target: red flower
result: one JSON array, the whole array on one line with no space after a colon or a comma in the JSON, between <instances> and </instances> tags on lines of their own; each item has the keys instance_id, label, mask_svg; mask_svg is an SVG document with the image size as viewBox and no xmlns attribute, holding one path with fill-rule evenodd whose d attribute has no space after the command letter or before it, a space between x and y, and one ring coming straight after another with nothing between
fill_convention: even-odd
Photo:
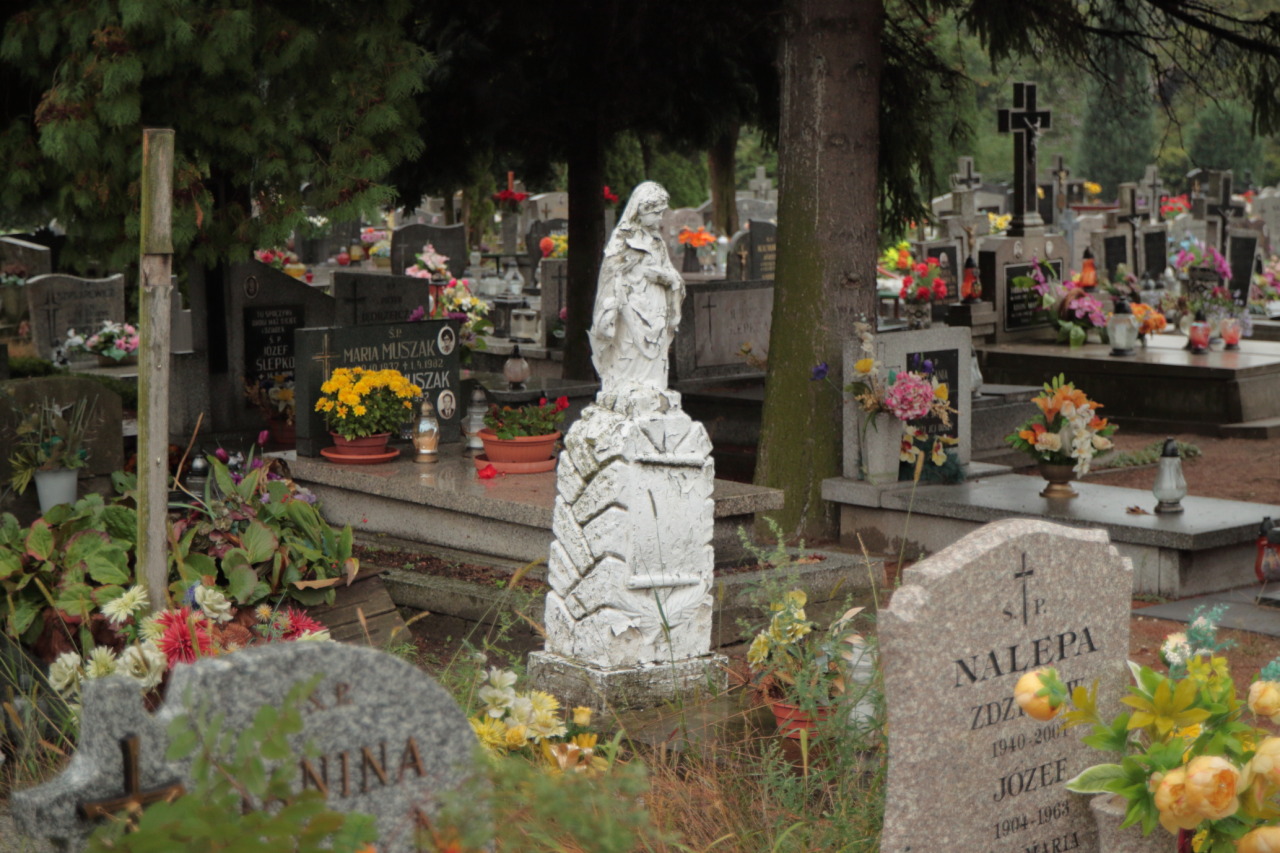
<instances>
[{"instance_id":1,"label":"red flower","mask_svg":"<svg viewBox=\"0 0 1280 853\"><path fill-rule=\"evenodd\" d=\"M213 652L213 643L203 614L194 614L190 608L184 606L176 610L164 611L156 616L156 623L164 628L163 633L156 642L158 647L168 658L170 669L178 663L194 663L198 658L211 656Z\"/></svg>"},{"instance_id":2,"label":"red flower","mask_svg":"<svg viewBox=\"0 0 1280 853\"><path fill-rule=\"evenodd\" d=\"M908 275L903 277L902 282L904 288L908 288L914 284L914 278Z\"/></svg>"},{"instance_id":3,"label":"red flower","mask_svg":"<svg viewBox=\"0 0 1280 853\"><path fill-rule=\"evenodd\" d=\"M922 262L915 265L914 270L917 275L923 275L927 274L929 268L927 264Z\"/></svg>"},{"instance_id":4,"label":"red flower","mask_svg":"<svg viewBox=\"0 0 1280 853\"><path fill-rule=\"evenodd\" d=\"M939 260L935 257L929 257L927 260L929 267L935 267L939 266Z\"/></svg>"},{"instance_id":5,"label":"red flower","mask_svg":"<svg viewBox=\"0 0 1280 853\"><path fill-rule=\"evenodd\" d=\"M924 302L930 300L930 292L927 287L921 286L917 289L915 297L917 301Z\"/></svg>"},{"instance_id":6,"label":"red flower","mask_svg":"<svg viewBox=\"0 0 1280 853\"><path fill-rule=\"evenodd\" d=\"M606 202L611 203L616 203L619 201L619 197L614 193L608 185L603 186L603 197Z\"/></svg>"},{"instance_id":7,"label":"red flower","mask_svg":"<svg viewBox=\"0 0 1280 853\"><path fill-rule=\"evenodd\" d=\"M292 608L287 608L283 613L287 621L287 627L282 635L283 640L295 640L304 634L326 630L325 626L302 611Z\"/></svg>"},{"instance_id":8,"label":"red flower","mask_svg":"<svg viewBox=\"0 0 1280 853\"><path fill-rule=\"evenodd\" d=\"M933 281L933 292L936 297L942 299L946 297L947 289L945 281L941 278L935 278Z\"/></svg>"},{"instance_id":9,"label":"red flower","mask_svg":"<svg viewBox=\"0 0 1280 853\"><path fill-rule=\"evenodd\" d=\"M544 258L549 257L555 248L555 242L549 237L545 237L540 240L538 244Z\"/></svg>"},{"instance_id":10,"label":"red flower","mask_svg":"<svg viewBox=\"0 0 1280 853\"><path fill-rule=\"evenodd\" d=\"M493 464L490 464L477 471L477 476L481 479L491 479L495 478L498 472Z\"/></svg>"},{"instance_id":11,"label":"red flower","mask_svg":"<svg viewBox=\"0 0 1280 853\"><path fill-rule=\"evenodd\" d=\"M557 412L563 411L569 407L569 400L567 396L561 396L555 400L555 408Z\"/></svg>"},{"instance_id":12,"label":"red flower","mask_svg":"<svg viewBox=\"0 0 1280 853\"><path fill-rule=\"evenodd\" d=\"M541 407L546 406L548 401L546 397L541 397L538 404L540 408Z\"/></svg>"}]
</instances>

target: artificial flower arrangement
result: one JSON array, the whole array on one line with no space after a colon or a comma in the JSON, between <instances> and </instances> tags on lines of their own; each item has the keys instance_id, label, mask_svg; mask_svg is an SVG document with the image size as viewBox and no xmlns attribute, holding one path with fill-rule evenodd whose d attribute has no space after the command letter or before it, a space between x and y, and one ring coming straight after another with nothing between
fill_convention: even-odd
<instances>
[{"instance_id":1,"label":"artificial flower arrangement","mask_svg":"<svg viewBox=\"0 0 1280 853\"><path fill-rule=\"evenodd\" d=\"M887 274L905 275L911 269L914 263L910 250L909 241L903 240L886 248L879 259L877 265L880 272Z\"/></svg>"},{"instance_id":2,"label":"artificial flower arrangement","mask_svg":"<svg viewBox=\"0 0 1280 853\"><path fill-rule=\"evenodd\" d=\"M678 240L681 245L690 246L696 249L715 243L717 238L703 226L696 229L682 228L678 235Z\"/></svg>"},{"instance_id":3,"label":"artificial flower arrangement","mask_svg":"<svg viewBox=\"0 0 1280 853\"><path fill-rule=\"evenodd\" d=\"M257 406L268 420L282 420L290 424L295 423L295 381L292 373L278 373L261 378L257 383L245 382L245 395L250 402Z\"/></svg>"},{"instance_id":4,"label":"artificial flower arrangement","mask_svg":"<svg viewBox=\"0 0 1280 853\"><path fill-rule=\"evenodd\" d=\"M500 211L511 212L518 212L522 203L529 198L529 194L524 192L515 191L514 189L509 188L493 194L492 199Z\"/></svg>"},{"instance_id":5,"label":"artificial flower arrangement","mask_svg":"<svg viewBox=\"0 0 1280 853\"><path fill-rule=\"evenodd\" d=\"M1179 274L1195 269L1204 269L1211 270L1224 281L1231 279L1231 269L1225 257L1213 246L1196 239L1186 239L1181 242L1178 251L1172 256L1172 265Z\"/></svg>"},{"instance_id":6,"label":"artificial flower arrangement","mask_svg":"<svg viewBox=\"0 0 1280 853\"><path fill-rule=\"evenodd\" d=\"M988 212L988 225L990 234L995 235L1003 232L1010 226L1012 219L1012 214L997 214L993 212Z\"/></svg>"},{"instance_id":7,"label":"artificial flower arrangement","mask_svg":"<svg viewBox=\"0 0 1280 853\"><path fill-rule=\"evenodd\" d=\"M843 390L851 394L856 405L869 416L863 426L879 429L878 414L887 413L903 424L900 461L912 464L918 480L926 459L939 467L947 463L947 447L957 442L949 436L935 436L931 439L910 423L933 415L945 426L950 426L950 416L957 411L950 404L950 388L932 374L931 365L921 364L920 369L911 371L886 371L876 357L877 348L871 324L863 319L854 324L855 336L859 338L862 357L855 363L853 369L855 376Z\"/></svg>"},{"instance_id":8,"label":"artificial flower arrangement","mask_svg":"<svg viewBox=\"0 0 1280 853\"><path fill-rule=\"evenodd\" d=\"M567 396L562 396L551 402L545 397L541 398L538 404L529 404L519 407L491 405L484 417L485 426L494 432L499 439L509 439L521 437L550 435L558 432L565 416L565 411L570 405Z\"/></svg>"},{"instance_id":9,"label":"artificial flower arrangement","mask_svg":"<svg viewBox=\"0 0 1280 853\"><path fill-rule=\"evenodd\" d=\"M1172 219L1182 213L1190 212L1190 203L1186 193L1175 196L1162 196L1160 200L1160 213L1162 218L1167 219Z\"/></svg>"},{"instance_id":10,"label":"artificial flower arrangement","mask_svg":"<svg viewBox=\"0 0 1280 853\"><path fill-rule=\"evenodd\" d=\"M926 304L935 300L942 301L947 297L947 287L944 279L935 275L929 280L930 276L937 270L939 263L937 259L931 257L925 262L915 263L911 269L912 274L903 276L899 298L906 304Z\"/></svg>"},{"instance_id":11,"label":"artificial flower arrangement","mask_svg":"<svg viewBox=\"0 0 1280 853\"><path fill-rule=\"evenodd\" d=\"M447 276L449 271L447 264L449 257L436 252L432 244L428 243L421 254L416 255L416 263L405 269L406 275L422 278L433 278Z\"/></svg>"},{"instance_id":12,"label":"artificial flower arrangement","mask_svg":"<svg viewBox=\"0 0 1280 853\"><path fill-rule=\"evenodd\" d=\"M69 329L62 347L65 352L79 351L120 361L134 354L140 345L140 338L137 328L131 324L104 320L101 327L95 332L87 336L80 335L75 329Z\"/></svg>"},{"instance_id":13,"label":"artificial flower arrangement","mask_svg":"<svg viewBox=\"0 0 1280 853\"><path fill-rule=\"evenodd\" d=\"M1251 285L1249 300L1250 309L1254 312L1264 315L1275 315L1271 308L1274 302L1280 301L1280 257L1272 255L1268 260L1262 272L1254 276Z\"/></svg>"},{"instance_id":14,"label":"artificial flower arrangement","mask_svg":"<svg viewBox=\"0 0 1280 853\"><path fill-rule=\"evenodd\" d=\"M1139 337L1164 331L1168 325L1166 317L1153 306L1139 302L1134 302L1129 306L1139 325Z\"/></svg>"},{"instance_id":15,"label":"artificial flower arrangement","mask_svg":"<svg viewBox=\"0 0 1280 853\"><path fill-rule=\"evenodd\" d=\"M604 184L602 191L603 200L606 204L613 205L617 204L620 200L619 196L611 190L610 186Z\"/></svg>"},{"instance_id":16,"label":"artificial flower arrangement","mask_svg":"<svg viewBox=\"0 0 1280 853\"><path fill-rule=\"evenodd\" d=\"M329 430L348 440L397 431L404 422L412 416L414 399L422 395L421 388L413 384L397 370L390 369L371 371L361 367L335 369L321 387L321 395L316 401L315 410L323 413Z\"/></svg>"},{"instance_id":17,"label":"artificial flower arrangement","mask_svg":"<svg viewBox=\"0 0 1280 853\"><path fill-rule=\"evenodd\" d=\"M609 770L610 763L598 747L598 734L591 730L592 712L588 706L562 710L559 700L553 695L540 690L516 691L517 676L513 671L489 668L476 695L485 706L469 720L478 740L489 755L496 756L519 754L542 762L549 771L594 774Z\"/></svg>"},{"instance_id":18,"label":"artificial flower arrangement","mask_svg":"<svg viewBox=\"0 0 1280 853\"><path fill-rule=\"evenodd\" d=\"M260 262L279 270L284 270L285 266L299 265L298 256L292 252L276 248L258 250L254 252L254 258Z\"/></svg>"},{"instance_id":19,"label":"artificial flower arrangement","mask_svg":"<svg viewBox=\"0 0 1280 853\"><path fill-rule=\"evenodd\" d=\"M866 646L865 638L853 629L853 620L864 608L858 607L848 610L824 631L815 633L817 625L806 617L807 595L802 589L787 591L780 600L769 603L770 622L755 635L745 658L751 670L751 683L754 691L762 700L814 707L829 707L850 689L849 666L860 658Z\"/></svg>"},{"instance_id":20,"label":"artificial flower arrangement","mask_svg":"<svg viewBox=\"0 0 1280 853\"><path fill-rule=\"evenodd\" d=\"M544 259L562 259L567 258L568 248L568 233L559 233L546 236L539 240L539 249Z\"/></svg>"},{"instance_id":21,"label":"artificial flower arrangement","mask_svg":"<svg viewBox=\"0 0 1280 853\"><path fill-rule=\"evenodd\" d=\"M1102 187L1100 183L1089 181L1084 181L1082 186L1088 201L1093 202L1097 201L1102 192Z\"/></svg>"},{"instance_id":22,"label":"artificial flower arrangement","mask_svg":"<svg viewBox=\"0 0 1280 853\"><path fill-rule=\"evenodd\" d=\"M1040 299L1040 310L1046 314L1057 328L1057 339L1074 347L1084 345L1090 333L1096 332L1105 337L1106 319L1102 304L1091 292L1073 282L1071 287L1067 287L1057 278L1055 270L1048 264L1033 257L1030 266L1030 275L1013 277L1012 284L1015 288L1034 291Z\"/></svg>"},{"instance_id":23,"label":"artificial flower arrangement","mask_svg":"<svg viewBox=\"0 0 1280 853\"><path fill-rule=\"evenodd\" d=\"M430 311L421 305L414 309L407 318L407 322L417 322L429 319L454 319L460 321L459 343L468 350L482 350L486 348L485 340L481 336L492 330L493 324L488 318L489 304L472 293L467 279L450 279L449 284L441 290L432 303Z\"/></svg>"},{"instance_id":24,"label":"artificial flower arrangement","mask_svg":"<svg viewBox=\"0 0 1280 853\"><path fill-rule=\"evenodd\" d=\"M12 487L21 495L26 490L37 470L78 469L86 465L89 453L85 444L96 407L84 397L62 406L49 399L27 406L15 430L14 449L10 459Z\"/></svg>"},{"instance_id":25,"label":"artificial flower arrangement","mask_svg":"<svg viewBox=\"0 0 1280 853\"><path fill-rule=\"evenodd\" d=\"M1097 687L1078 686L1069 693L1054 668L1040 669L1022 676L1014 690L1019 707L1036 720L1050 720L1067 705L1063 727L1090 725L1093 732L1082 741L1102 752L1122 754L1122 762L1092 765L1065 785L1069 790L1085 794L1113 794L1125 799L1126 809L1122 826L1141 825L1143 834L1150 834L1158 823L1198 853L1266 853L1280 848L1280 736L1242 720L1245 707L1256 717L1280 724L1280 658L1264 666L1250 687L1245 704L1240 701L1223 652L1230 646L1215 639L1223 604L1202 615L1197 608L1185 633L1169 635L1160 652L1168 673L1129 663L1134 682L1121 702L1130 708L1108 721L1097 707Z\"/></svg>"},{"instance_id":26,"label":"artificial flower arrangement","mask_svg":"<svg viewBox=\"0 0 1280 853\"><path fill-rule=\"evenodd\" d=\"M362 244L366 247L370 247L380 242L389 240L389 235L386 229L369 226L361 228L360 239Z\"/></svg>"},{"instance_id":27,"label":"artificial flower arrangement","mask_svg":"<svg viewBox=\"0 0 1280 853\"><path fill-rule=\"evenodd\" d=\"M28 268L23 264L15 262L0 265L0 286L7 287L20 287L25 285L29 272Z\"/></svg>"},{"instance_id":28,"label":"artificial flower arrangement","mask_svg":"<svg viewBox=\"0 0 1280 853\"><path fill-rule=\"evenodd\" d=\"M1043 392L1031 400L1040 410L1040 414L1027 421L1004 440L1015 449L1027 453L1038 462L1057 465L1072 465L1078 477L1087 474L1093 459L1110 451L1113 447L1110 437L1118 427L1096 414L1101 405L1091 400L1060 374L1044 386Z\"/></svg>"}]
</instances>

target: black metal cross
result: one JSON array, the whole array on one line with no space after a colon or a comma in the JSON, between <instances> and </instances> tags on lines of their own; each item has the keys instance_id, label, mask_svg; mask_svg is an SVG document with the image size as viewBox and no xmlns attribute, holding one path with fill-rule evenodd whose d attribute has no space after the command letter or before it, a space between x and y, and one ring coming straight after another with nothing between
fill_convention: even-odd
<instances>
[{"instance_id":1,"label":"black metal cross","mask_svg":"<svg viewBox=\"0 0 1280 853\"><path fill-rule=\"evenodd\" d=\"M130 735L120 741L124 764L123 769L123 796L92 801L81 804L78 808L85 818L91 819L110 815L123 810L136 814L140 812L143 806L156 802L171 801L185 792L184 786L177 781L146 791L141 790L141 782L139 770L140 750L140 738L136 735Z\"/></svg>"},{"instance_id":2,"label":"black metal cross","mask_svg":"<svg viewBox=\"0 0 1280 853\"><path fill-rule=\"evenodd\" d=\"M1051 112L1037 109L1036 85L1031 83L1015 83L1014 88L1013 109L999 109L998 114L998 133L1012 133L1014 144L1014 195L1012 219L1007 233L1011 236L1021 236L1031 233L1039 233L1044 223L1038 211L1037 196L1037 142L1040 132L1051 128Z\"/></svg>"}]
</instances>

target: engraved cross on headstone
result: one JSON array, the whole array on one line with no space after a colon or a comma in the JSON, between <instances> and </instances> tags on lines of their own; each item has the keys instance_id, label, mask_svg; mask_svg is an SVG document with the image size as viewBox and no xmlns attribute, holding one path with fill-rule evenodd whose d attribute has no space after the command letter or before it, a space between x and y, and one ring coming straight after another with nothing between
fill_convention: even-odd
<instances>
[{"instance_id":1,"label":"engraved cross on headstone","mask_svg":"<svg viewBox=\"0 0 1280 853\"><path fill-rule=\"evenodd\" d=\"M349 324L355 325L359 323L359 304L367 300L368 296L359 295L353 290L351 294L342 296L339 301L350 304L349 312L343 312L347 315Z\"/></svg>"},{"instance_id":2,"label":"engraved cross on headstone","mask_svg":"<svg viewBox=\"0 0 1280 853\"><path fill-rule=\"evenodd\" d=\"M1007 232L1010 237L1042 233L1044 223L1038 211L1037 198L1037 147L1039 133L1051 128L1051 114L1046 110L1037 110L1036 85L1032 83L1015 83L1014 87L1013 108L998 110L998 133L1012 133L1014 142L1014 196L1011 222Z\"/></svg>"},{"instance_id":3,"label":"engraved cross on headstone","mask_svg":"<svg viewBox=\"0 0 1280 853\"><path fill-rule=\"evenodd\" d=\"M122 811L134 814L141 812L143 806L162 801L171 801L185 792L182 783L174 782L146 791L142 790L139 770L140 758L140 738L136 735L130 735L120 741L123 758L123 796L82 803L79 808L84 817L90 819L107 816Z\"/></svg>"},{"instance_id":4,"label":"engraved cross on headstone","mask_svg":"<svg viewBox=\"0 0 1280 853\"><path fill-rule=\"evenodd\" d=\"M331 363L337 357L335 353L331 351L329 333L326 332L323 337L323 342L321 351L312 357L312 361L319 362L322 368L321 383L327 381L331 373Z\"/></svg>"},{"instance_id":5,"label":"engraved cross on headstone","mask_svg":"<svg viewBox=\"0 0 1280 853\"><path fill-rule=\"evenodd\" d=\"M1027 578L1034 575L1034 570L1027 568L1027 558L1025 553L1022 553L1021 569L1014 572L1014 579L1022 581L1021 587L1022 609L1022 621L1024 625L1028 624L1030 612L1030 603Z\"/></svg>"},{"instance_id":6,"label":"engraved cross on headstone","mask_svg":"<svg viewBox=\"0 0 1280 853\"><path fill-rule=\"evenodd\" d=\"M58 346L60 343L56 328L56 319L59 310L58 301L52 289L46 289L44 304L40 308L46 317L47 339L51 345Z\"/></svg>"}]
</instances>

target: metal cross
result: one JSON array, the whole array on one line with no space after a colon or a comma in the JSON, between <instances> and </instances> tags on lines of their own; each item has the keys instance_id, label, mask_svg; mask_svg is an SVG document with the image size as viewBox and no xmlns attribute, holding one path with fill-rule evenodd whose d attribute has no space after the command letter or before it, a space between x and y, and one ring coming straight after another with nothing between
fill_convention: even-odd
<instances>
[{"instance_id":1,"label":"metal cross","mask_svg":"<svg viewBox=\"0 0 1280 853\"><path fill-rule=\"evenodd\" d=\"M1037 142L1040 132L1051 128L1051 112L1037 109L1036 85L1031 83L1015 83L1014 88L1013 109L999 109L997 116L998 132L1012 134L1014 143L1014 194L1012 219L1007 233L1013 237L1040 233L1044 223L1038 211L1037 196Z\"/></svg>"},{"instance_id":2,"label":"metal cross","mask_svg":"<svg viewBox=\"0 0 1280 853\"><path fill-rule=\"evenodd\" d=\"M130 735L120 741L124 764L123 769L124 794L119 797L92 801L81 804L78 808L85 818L91 819L107 816L124 810L134 814L141 812L143 806L156 802L171 801L186 792L182 783L174 782L146 791L141 790L141 782L139 770L140 750L140 738L136 735Z\"/></svg>"},{"instance_id":3,"label":"metal cross","mask_svg":"<svg viewBox=\"0 0 1280 853\"><path fill-rule=\"evenodd\" d=\"M52 289L47 289L45 295L45 300L41 308L46 317L47 333L49 341L51 345L57 343L57 336L55 335L56 317L58 313L58 301Z\"/></svg>"},{"instance_id":4,"label":"metal cross","mask_svg":"<svg viewBox=\"0 0 1280 853\"><path fill-rule=\"evenodd\" d=\"M330 350L330 337L327 331L323 336L323 345L321 351L312 357L312 361L320 362L322 367L322 373L321 382L327 381L331 372L331 362L338 356Z\"/></svg>"}]
</instances>

